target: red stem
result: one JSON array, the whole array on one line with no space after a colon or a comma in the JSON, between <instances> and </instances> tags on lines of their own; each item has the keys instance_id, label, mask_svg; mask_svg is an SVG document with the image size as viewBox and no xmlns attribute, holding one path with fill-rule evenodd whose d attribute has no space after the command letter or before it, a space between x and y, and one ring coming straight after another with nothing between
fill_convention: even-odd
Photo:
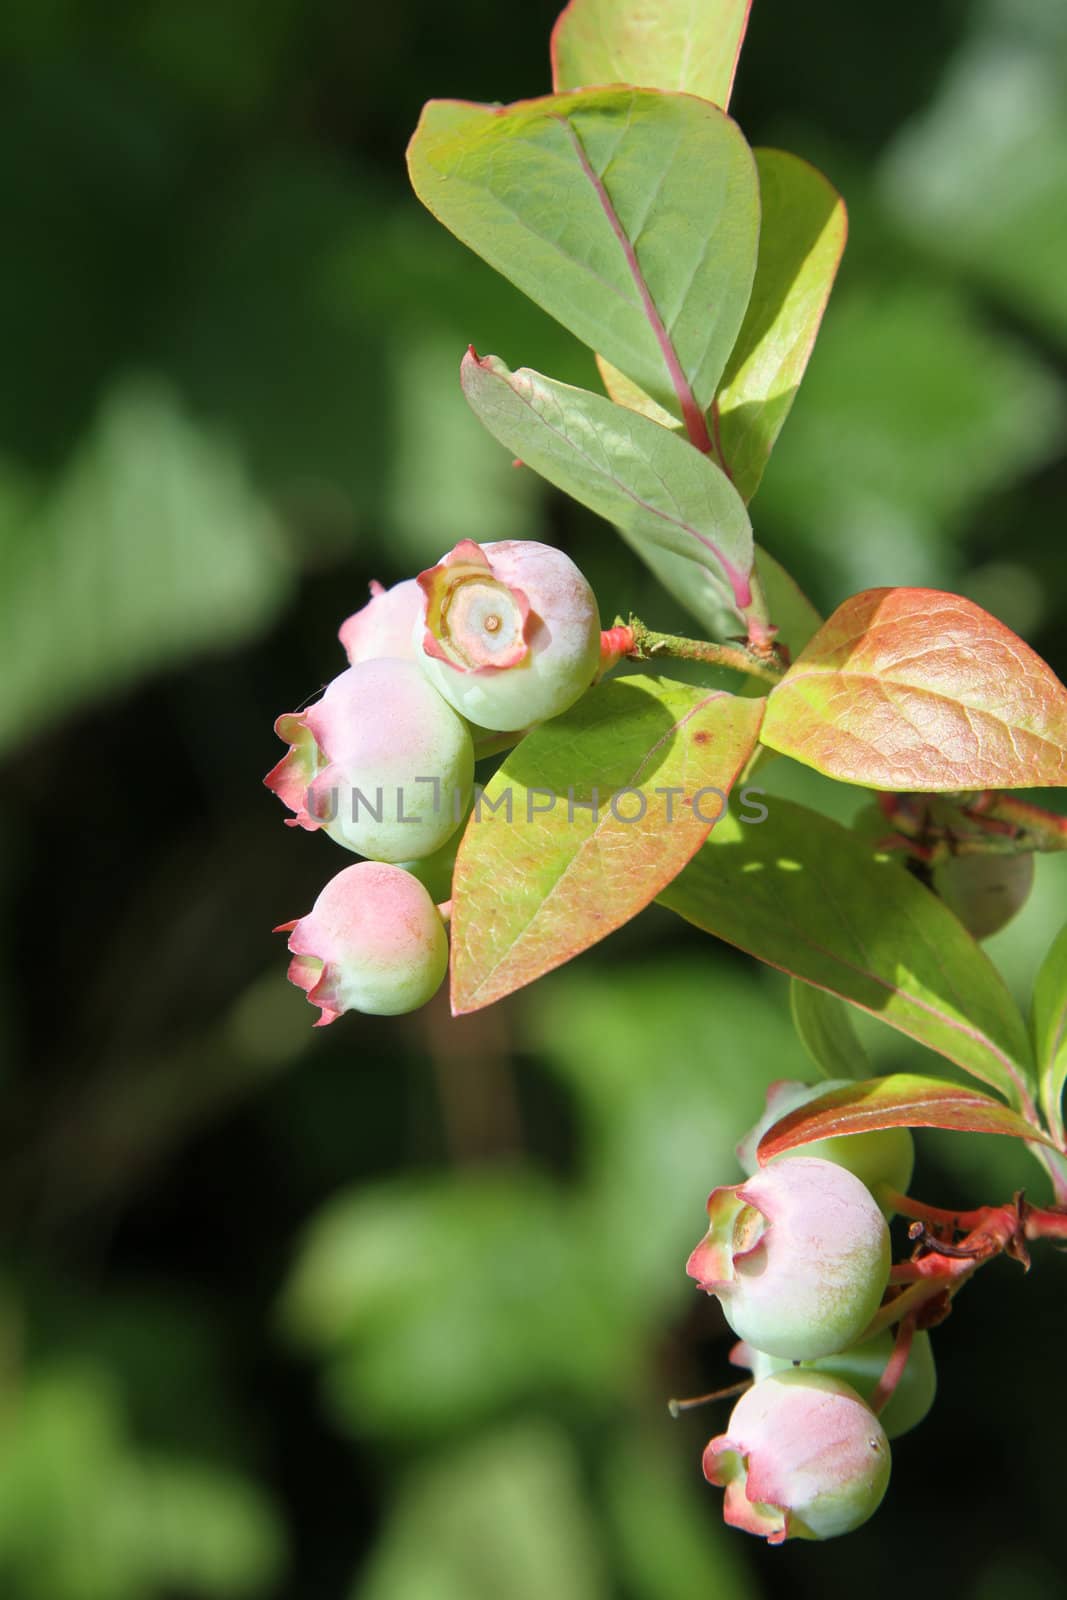
<instances>
[{"instance_id":1,"label":"red stem","mask_svg":"<svg viewBox=\"0 0 1067 1600\"><path fill-rule=\"evenodd\" d=\"M893 1394L903 1375L911 1349L915 1328L915 1315L907 1315L899 1325L893 1350L880 1379L870 1398L870 1407L877 1415L884 1408Z\"/></svg>"},{"instance_id":2,"label":"red stem","mask_svg":"<svg viewBox=\"0 0 1067 1600\"><path fill-rule=\"evenodd\" d=\"M990 1207L983 1207L968 1211L955 1211L931 1206L891 1189L885 1185L879 1185L878 1194L883 1203L902 1216L936 1225L946 1225L965 1230L977 1228L988 1214Z\"/></svg>"},{"instance_id":3,"label":"red stem","mask_svg":"<svg viewBox=\"0 0 1067 1600\"><path fill-rule=\"evenodd\" d=\"M1052 1238L1067 1239L1067 1211L1056 1208L1047 1209L1027 1206L1025 1210L1023 1226L1027 1239Z\"/></svg>"},{"instance_id":4,"label":"red stem","mask_svg":"<svg viewBox=\"0 0 1067 1600\"><path fill-rule=\"evenodd\" d=\"M609 629L601 630L601 641L600 670L602 674L612 669L623 657L628 655L634 648L635 641L633 629L626 624L618 624Z\"/></svg>"}]
</instances>

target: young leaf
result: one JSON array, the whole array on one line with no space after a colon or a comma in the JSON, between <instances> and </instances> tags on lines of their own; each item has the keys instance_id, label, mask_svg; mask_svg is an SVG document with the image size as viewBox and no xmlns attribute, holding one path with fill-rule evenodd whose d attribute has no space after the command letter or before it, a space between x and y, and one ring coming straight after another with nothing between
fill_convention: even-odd
<instances>
[{"instance_id":1,"label":"young leaf","mask_svg":"<svg viewBox=\"0 0 1067 1600\"><path fill-rule=\"evenodd\" d=\"M794 978L790 982L791 1013L798 1035L807 1053L820 1072L828 1078L860 1078L870 1075L872 1070L870 1061L856 1033L848 1005L836 995Z\"/></svg>"},{"instance_id":2,"label":"young leaf","mask_svg":"<svg viewBox=\"0 0 1067 1600\"><path fill-rule=\"evenodd\" d=\"M717 822L735 777L754 750L763 704L667 679L636 676L599 685L568 712L536 729L506 758L477 805L458 852L453 889L452 934L452 1005L455 1014L477 1010L542 976L630 920L683 868Z\"/></svg>"},{"instance_id":3,"label":"young leaf","mask_svg":"<svg viewBox=\"0 0 1067 1600\"><path fill-rule=\"evenodd\" d=\"M1000 1102L978 1090L920 1076L897 1074L871 1079L831 1091L787 1114L764 1134L756 1151L761 1165L784 1152L823 1139L899 1127L929 1127L977 1133L998 1134L1049 1144L1042 1131Z\"/></svg>"},{"instance_id":4,"label":"young leaf","mask_svg":"<svg viewBox=\"0 0 1067 1600\"><path fill-rule=\"evenodd\" d=\"M444 225L686 425L691 441L708 450L705 414L743 322L755 268L760 213L754 157L735 124L713 105L690 96L616 87L534 100L501 109L440 100L427 104L407 154L414 192Z\"/></svg>"},{"instance_id":5,"label":"young leaf","mask_svg":"<svg viewBox=\"0 0 1067 1600\"><path fill-rule=\"evenodd\" d=\"M747 26L751 0L659 0L652 6L645 0L570 0L554 27L551 43L553 85L557 93L597 84L622 83L692 93L725 108L729 102L739 54Z\"/></svg>"},{"instance_id":6,"label":"young leaf","mask_svg":"<svg viewBox=\"0 0 1067 1600\"><path fill-rule=\"evenodd\" d=\"M713 435L719 457L746 502L753 497L807 365L847 238L847 215L843 201L822 174L799 157L774 149L756 150L762 217L756 276L743 326L728 363L713 412Z\"/></svg>"},{"instance_id":7,"label":"young leaf","mask_svg":"<svg viewBox=\"0 0 1067 1600\"><path fill-rule=\"evenodd\" d=\"M930 589L885 589L868 590L847 600L823 626L770 695L761 738L770 747L838 780L879 789L909 791L946 791L1057 785L1067 782L1067 691L1043 660L1005 626L968 600Z\"/></svg>"},{"instance_id":8,"label":"young leaf","mask_svg":"<svg viewBox=\"0 0 1067 1600\"><path fill-rule=\"evenodd\" d=\"M1033 994L1032 1028L1041 1086L1041 1101L1052 1130L1062 1142L1064 1128L1062 1102L1064 1085L1067 1080L1067 925L1052 944L1038 973Z\"/></svg>"},{"instance_id":9,"label":"young leaf","mask_svg":"<svg viewBox=\"0 0 1067 1600\"><path fill-rule=\"evenodd\" d=\"M752 534L745 506L720 469L678 435L596 394L556 382L526 368L513 373L495 357L478 358L472 350L462 361L461 380L466 398L484 426L523 462L583 504L615 524L626 539L659 573L654 557L662 551L685 560L685 584L722 613L723 587L739 608L751 599Z\"/></svg>"},{"instance_id":10,"label":"young leaf","mask_svg":"<svg viewBox=\"0 0 1067 1600\"><path fill-rule=\"evenodd\" d=\"M1031 1053L1023 1021L997 970L955 917L902 867L873 853L858 837L821 814L770 796L767 819L758 825L744 825L727 816L713 834L710 842L660 897L661 902L701 928L776 967L845 999L936 1051L1013 1100L1022 1100Z\"/></svg>"}]
</instances>

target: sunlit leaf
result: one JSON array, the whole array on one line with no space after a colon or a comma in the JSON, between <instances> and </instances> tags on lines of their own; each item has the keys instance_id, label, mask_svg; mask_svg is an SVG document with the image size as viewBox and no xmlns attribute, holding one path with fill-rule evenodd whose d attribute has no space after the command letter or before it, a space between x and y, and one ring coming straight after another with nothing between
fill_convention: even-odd
<instances>
[{"instance_id":1,"label":"sunlit leaf","mask_svg":"<svg viewBox=\"0 0 1067 1600\"><path fill-rule=\"evenodd\" d=\"M707 445L704 417L741 326L755 268L759 214L755 160L735 124L714 106L690 96L631 89L609 89L526 101L504 109L440 100L428 104L409 148L409 172L417 195L443 224L662 405L685 421L691 438Z\"/></svg>"},{"instance_id":2,"label":"sunlit leaf","mask_svg":"<svg viewBox=\"0 0 1067 1600\"><path fill-rule=\"evenodd\" d=\"M460 374L466 398L485 427L523 462L612 523L657 572L659 554L683 558L688 589L720 614L732 596L740 607L748 603L753 553L751 527L742 501L719 468L678 435L598 395L553 381L526 368L512 373L498 359L467 353Z\"/></svg>"},{"instance_id":3,"label":"sunlit leaf","mask_svg":"<svg viewBox=\"0 0 1067 1600\"><path fill-rule=\"evenodd\" d=\"M955 595L924 589L875 589L853 597L838 608L770 694L761 738L767 745L841 781L887 790L944 791L1059 785L1067 781L1067 691L1040 657L1006 627L974 604Z\"/></svg>"},{"instance_id":4,"label":"sunlit leaf","mask_svg":"<svg viewBox=\"0 0 1067 1600\"><path fill-rule=\"evenodd\" d=\"M1038 973L1033 994L1032 1028L1040 1077L1042 1103L1051 1126L1062 1139L1063 1123L1062 1097L1067 1075L1067 927L1064 927L1052 944Z\"/></svg>"},{"instance_id":5,"label":"sunlit leaf","mask_svg":"<svg viewBox=\"0 0 1067 1600\"><path fill-rule=\"evenodd\" d=\"M973 1133L996 1134L1049 1143L1041 1131L1002 1103L977 1090L915 1075L898 1074L875 1078L833 1090L787 1114L769 1129L760 1140L757 1153L762 1164L787 1151L828 1138L900 1127L932 1127Z\"/></svg>"},{"instance_id":6,"label":"sunlit leaf","mask_svg":"<svg viewBox=\"0 0 1067 1600\"><path fill-rule=\"evenodd\" d=\"M750 302L715 403L713 434L719 456L746 502L753 496L807 366L845 243L848 223L844 203L822 174L802 159L780 150L756 150L762 215L758 261Z\"/></svg>"},{"instance_id":7,"label":"sunlit leaf","mask_svg":"<svg viewBox=\"0 0 1067 1600\"><path fill-rule=\"evenodd\" d=\"M729 103L737 62L747 25L751 0L631 0L571 0L557 21L552 37L553 85L557 93L597 84L618 83L689 92L725 108Z\"/></svg>"},{"instance_id":8,"label":"sunlit leaf","mask_svg":"<svg viewBox=\"0 0 1067 1600\"><path fill-rule=\"evenodd\" d=\"M830 991L902 1031L1014 1100L1020 1098L1030 1062L1030 1048L1022 1018L994 966L953 915L900 865L875 855L852 833L817 813L775 797L767 797L768 819L748 826L728 815L684 872L660 896L660 901L702 929L797 977Z\"/></svg>"},{"instance_id":9,"label":"sunlit leaf","mask_svg":"<svg viewBox=\"0 0 1067 1600\"><path fill-rule=\"evenodd\" d=\"M723 813L733 781L754 748L763 704L671 680L636 676L599 685L567 713L534 730L507 758L489 784L460 846L453 889L452 936L452 1005L456 1014L478 1009L527 984L587 948L635 916L683 868Z\"/></svg>"}]
</instances>

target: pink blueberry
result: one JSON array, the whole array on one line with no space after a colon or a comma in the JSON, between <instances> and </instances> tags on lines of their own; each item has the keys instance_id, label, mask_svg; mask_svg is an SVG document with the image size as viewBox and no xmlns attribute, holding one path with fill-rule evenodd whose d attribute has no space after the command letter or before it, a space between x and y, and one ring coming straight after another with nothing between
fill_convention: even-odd
<instances>
[{"instance_id":1,"label":"pink blueberry","mask_svg":"<svg viewBox=\"0 0 1067 1600\"><path fill-rule=\"evenodd\" d=\"M740 1398L730 1418L726 1433L711 1440L704 1453L703 1468L708 1482L725 1488L724 1517L727 1523L778 1544L789 1538L826 1539L854 1530L870 1517L881 1501L890 1479L891 1455L885 1432L872 1412L849 1385L816 1371L792 1371L766 1377Z\"/></svg>"},{"instance_id":2,"label":"pink blueberry","mask_svg":"<svg viewBox=\"0 0 1067 1600\"><path fill-rule=\"evenodd\" d=\"M434 852L459 828L473 785L474 757L470 728L430 685L414 662L388 658L362 662L342 672L308 710L279 718L277 734L291 745L290 751L263 781L296 813L291 825L323 830L344 847L373 859L392 862L420 859Z\"/></svg>"},{"instance_id":3,"label":"pink blueberry","mask_svg":"<svg viewBox=\"0 0 1067 1600\"><path fill-rule=\"evenodd\" d=\"M420 663L429 680L454 707L472 722L493 731L514 731L562 713L594 682L600 669L600 619L594 594L578 568L560 551L535 541L505 541L481 545L465 539L417 580L423 594L422 614L415 631Z\"/></svg>"},{"instance_id":4,"label":"pink blueberry","mask_svg":"<svg viewBox=\"0 0 1067 1600\"><path fill-rule=\"evenodd\" d=\"M448 943L442 919L426 889L411 874L396 866L363 861L343 870L327 883L307 915L276 930L289 932L288 948L293 955L288 976L322 1012L315 1026L326 1025L348 1010L390 1016L414 1010L430 999L439 987L448 965Z\"/></svg>"},{"instance_id":5,"label":"pink blueberry","mask_svg":"<svg viewBox=\"0 0 1067 1600\"><path fill-rule=\"evenodd\" d=\"M913 1336L907 1361L902 1374L878 1418L890 1441L911 1430L925 1418L933 1403L937 1386L936 1369L929 1333L919 1330ZM869 1402L885 1371L895 1347L895 1330L887 1328L839 1352L802 1365L798 1370L815 1370L850 1384L865 1402ZM787 1358L771 1356L741 1341L731 1352L730 1359L735 1365L749 1368L757 1381L772 1374L793 1369Z\"/></svg>"},{"instance_id":6,"label":"pink blueberry","mask_svg":"<svg viewBox=\"0 0 1067 1600\"><path fill-rule=\"evenodd\" d=\"M347 618L339 630L339 637L351 665L370 660L385 658L415 659L413 632L417 618L421 613L423 595L415 579L408 579L387 590L379 583L371 583L371 600L359 610Z\"/></svg>"},{"instance_id":7,"label":"pink blueberry","mask_svg":"<svg viewBox=\"0 0 1067 1600\"><path fill-rule=\"evenodd\" d=\"M764 1352L794 1360L808 1360L835 1353L856 1341L874 1316L888 1281L891 1245L885 1219L866 1187L849 1171L828 1161L801 1157L764 1168L739 1185L715 1189L708 1200L709 1231L688 1259L687 1272L709 1293L719 1298L726 1320L740 1338Z\"/></svg>"}]
</instances>

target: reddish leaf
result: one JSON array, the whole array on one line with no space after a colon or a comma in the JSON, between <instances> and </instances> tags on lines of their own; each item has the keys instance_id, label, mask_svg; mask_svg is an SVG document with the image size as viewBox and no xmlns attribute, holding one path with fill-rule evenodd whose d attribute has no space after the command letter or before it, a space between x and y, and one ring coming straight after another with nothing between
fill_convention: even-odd
<instances>
[{"instance_id":1,"label":"reddish leaf","mask_svg":"<svg viewBox=\"0 0 1067 1600\"><path fill-rule=\"evenodd\" d=\"M1048 1137L1008 1107L979 1090L920 1076L899 1074L862 1081L820 1096L785 1116L765 1133L756 1151L761 1164L791 1149L827 1138L899 1127L933 1127L965 1132L999 1134L1050 1144Z\"/></svg>"},{"instance_id":2,"label":"reddish leaf","mask_svg":"<svg viewBox=\"0 0 1067 1600\"><path fill-rule=\"evenodd\" d=\"M967 600L936 590L872 589L847 600L822 627L770 695L761 738L766 745L841 781L888 790L943 791L1067 784L1067 691L1040 657L1000 622Z\"/></svg>"}]
</instances>

